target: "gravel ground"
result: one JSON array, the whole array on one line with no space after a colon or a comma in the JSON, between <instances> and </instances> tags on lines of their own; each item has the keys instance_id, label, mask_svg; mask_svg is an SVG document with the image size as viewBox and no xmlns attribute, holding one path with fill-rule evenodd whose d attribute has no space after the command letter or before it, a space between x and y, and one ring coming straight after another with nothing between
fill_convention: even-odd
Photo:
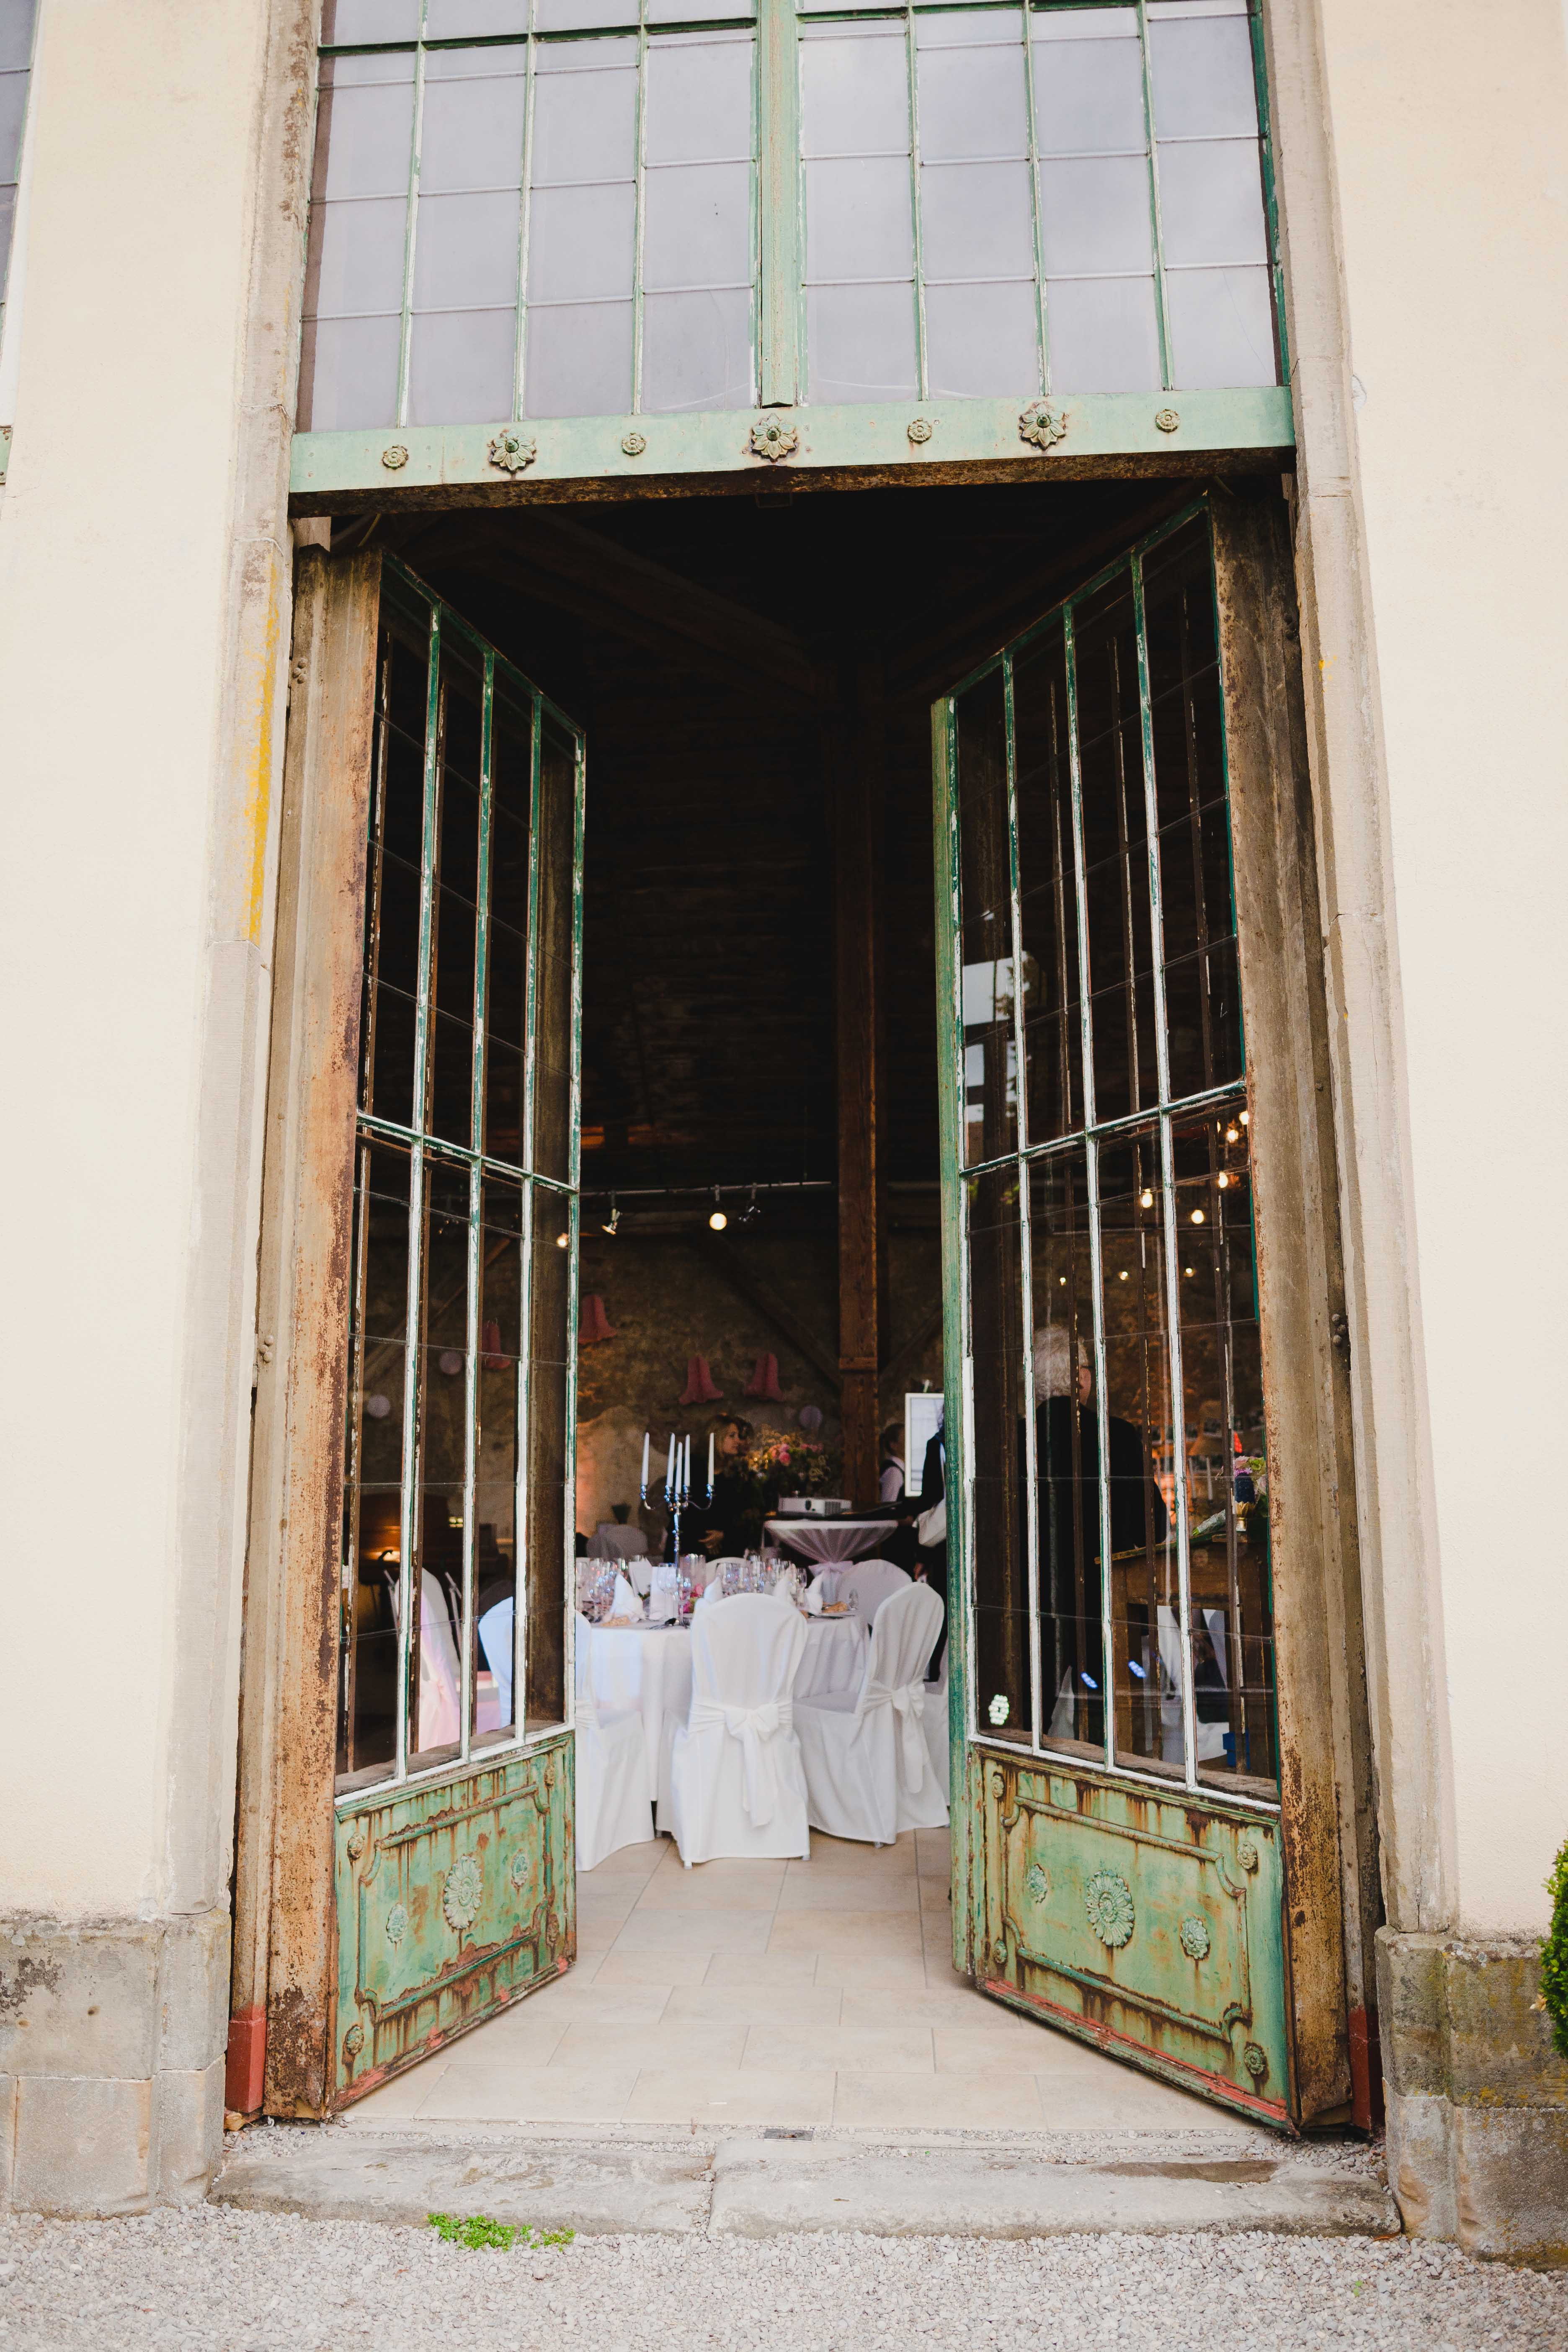
<instances>
[{"instance_id":1,"label":"gravel ground","mask_svg":"<svg viewBox=\"0 0 1568 2352\"><path fill-rule=\"evenodd\" d=\"M1560 2352L1568 2342L1568 2277L1477 2264L1446 2245L1318 2239L1100 2236L1027 2242L802 2237L757 2242L643 2237L584 2240L547 2252L478 2252L442 2243L431 2231L303 2221L205 2207L112 2221L67 2223L0 2218L0 2346L4 2352L342 2352L366 2345L392 2352L625 2352L720 2346L726 2352L863 2352L863 2347L920 2346L962 2352L1250 2352L1250 2347L1388 2347L1391 2352L1475 2352L1492 2345Z\"/></svg>"}]
</instances>

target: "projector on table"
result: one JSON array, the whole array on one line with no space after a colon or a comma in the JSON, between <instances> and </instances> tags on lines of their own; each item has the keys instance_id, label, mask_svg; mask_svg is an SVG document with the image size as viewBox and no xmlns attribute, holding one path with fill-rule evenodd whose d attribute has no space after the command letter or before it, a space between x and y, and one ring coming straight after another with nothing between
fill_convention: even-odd
<instances>
[{"instance_id":1,"label":"projector on table","mask_svg":"<svg viewBox=\"0 0 1568 2352\"><path fill-rule=\"evenodd\" d=\"M800 1517L827 1518L851 1516L853 1506L849 1499L814 1496L780 1496L778 1510L779 1517Z\"/></svg>"}]
</instances>

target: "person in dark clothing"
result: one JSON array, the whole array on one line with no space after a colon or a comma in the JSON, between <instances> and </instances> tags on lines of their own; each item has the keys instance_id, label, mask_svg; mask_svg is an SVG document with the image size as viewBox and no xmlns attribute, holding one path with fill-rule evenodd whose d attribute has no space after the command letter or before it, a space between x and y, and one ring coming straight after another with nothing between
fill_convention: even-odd
<instances>
[{"instance_id":1,"label":"person in dark clothing","mask_svg":"<svg viewBox=\"0 0 1568 2352\"><path fill-rule=\"evenodd\" d=\"M928 1442L922 1465L919 1493L915 1507L917 1533L919 1518L945 1500L945 1443L941 1427ZM947 1599L947 1548L945 1536L935 1545L920 1544L918 1549L919 1572L942 1600L945 1612ZM946 1620L944 1615L942 1633L927 1667L928 1680L937 1674L942 1644L946 1639Z\"/></svg>"},{"instance_id":2,"label":"person in dark clothing","mask_svg":"<svg viewBox=\"0 0 1568 2352\"><path fill-rule=\"evenodd\" d=\"M700 1541L709 1559L738 1556L760 1544L762 1523L762 1494L759 1481L747 1471L743 1459L746 1442L751 1433L749 1425L733 1416L717 1416L710 1424L715 1450L715 1467L712 1494L706 1509L706 1523Z\"/></svg>"},{"instance_id":3,"label":"person in dark clothing","mask_svg":"<svg viewBox=\"0 0 1568 2352\"><path fill-rule=\"evenodd\" d=\"M1052 1326L1036 1332L1033 1353L1036 1403L1037 1486L1043 1673L1051 1728L1056 1735L1099 1742L1103 1735L1104 1659L1102 1629L1100 1500L1100 1421L1084 1339L1074 1349L1065 1327ZM1110 1413L1105 1422L1111 1555L1165 1539L1169 1518L1163 1496L1150 1473L1146 1438L1131 1422Z\"/></svg>"}]
</instances>

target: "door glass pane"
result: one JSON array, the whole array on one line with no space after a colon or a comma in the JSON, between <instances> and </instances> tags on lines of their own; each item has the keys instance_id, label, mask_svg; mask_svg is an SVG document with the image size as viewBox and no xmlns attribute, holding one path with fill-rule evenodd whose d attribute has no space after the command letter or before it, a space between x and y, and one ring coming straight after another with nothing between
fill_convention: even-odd
<instances>
[{"instance_id":1,"label":"door glass pane","mask_svg":"<svg viewBox=\"0 0 1568 2352\"><path fill-rule=\"evenodd\" d=\"M430 1130L464 1146L472 1141L472 1105L482 678L468 650L448 641L442 646L437 873L432 943L434 977L430 1030Z\"/></svg>"},{"instance_id":2,"label":"door glass pane","mask_svg":"<svg viewBox=\"0 0 1568 2352\"><path fill-rule=\"evenodd\" d=\"M492 796L485 1092L485 1151L519 1168L522 1163L523 1066L525 1034L529 905L529 844L532 784L533 709L514 699L498 683L492 730Z\"/></svg>"},{"instance_id":3,"label":"door glass pane","mask_svg":"<svg viewBox=\"0 0 1568 2352\"><path fill-rule=\"evenodd\" d=\"M1072 1131L1083 1123L1080 984L1076 872L1073 845L1067 678L1064 640L1059 625L1025 646L1013 667L1019 874L1025 995L1027 1135L1037 1144Z\"/></svg>"},{"instance_id":4,"label":"door glass pane","mask_svg":"<svg viewBox=\"0 0 1568 2352\"><path fill-rule=\"evenodd\" d=\"M1096 1121L1114 1119L1158 1098L1152 963L1153 955L1137 656L1131 576L1125 573L1075 609L1078 712Z\"/></svg>"},{"instance_id":5,"label":"door glass pane","mask_svg":"<svg viewBox=\"0 0 1568 2352\"><path fill-rule=\"evenodd\" d=\"M399 1560L407 1299L409 1159L404 1150L379 1144L359 1150L354 1202L354 1318L349 1384L338 1770L346 1775L390 1766L395 1759L398 1661L395 1602Z\"/></svg>"},{"instance_id":6,"label":"door glass pane","mask_svg":"<svg viewBox=\"0 0 1568 2352\"><path fill-rule=\"evenodd\" d=\"M528 1596L526 1717L530 1729L564 1718L564 1628L566 1543L574 1517L574 1473L568 1448L573 1275L570 1205L563 1196L534 1186L529 1321L527 1507L527 1576Z\"/></svg>"},{"instance_id":7,"label":"door glass pane","mask_svg":"<svg viewBox=\"0 0 1568 2352\"><path fill-rule=\"evenodd\" d=\"M1016 1063L1014 1022L1015 990L1007 799L1006 740L1003 673L998 666L956 702L957 784L960 821L964 1158L971 1165L1014 1149L1017 1139Z\"/></svg>"},{"instance_id":8,"label":"door glass pane","mask_svg":"<svg viewBox=\"0 0 1568 2352\"><path fill-rule=\"evenodd\" d=\"M1171 1089L1175 1099L1239 1077L1242 1063L1239 995L1213 579L1206 529L1201 526L1175 535L1151 556L1144 573Z\"/></svg>"},{"instance_id":9,"label":"door glass pane","mask_svg":"<svg viewBox=\"0 0 1568 2352\"><path fill-rule=\"evenodd\" d=\"M423 1281L425 1310L420 1367L417 1553L419 1603L411 1647L410 1746L427 1765L438 1751L455 1749L460 1738L460 1672L465 1505L468 1451L468 1374L469 1173L426 1158Z\"/></svg>"},{"instance_id":10,"label":"door glass pane","mask_svg":"<svg viewBox=\"0 0 1568 2352\"><path fill-rule=\"evenodd\" d=\"M521 1342L521 1301L522 1194L521 1185L490 1177L483 1185L481 1217L479 1396L479 1423L475 1486L473 1738L479 1740L512 1728L513 1662L518 1565L517 1543L518 1413Z\"/></svg>"},{"instance_id":11,"label":"door glass pane","mask_svg":"<svg viewBox=\"0 0 1568 2352\"><path fill-rule=\"evenodd\" d=\"M1174 1139L1184 1444L1190 1499L1192 1610L1191 1629L1199 1779L1274 1781L1276 1775L1273 1626L1268 1542L1268 1485L1247 1128L1236 1112L1178 1124Z\"/></svg>"},{"instance_id":12,"label":"door glass pane","mask_svg":"<svg viewBox=\"0 0 1568 2352\"><path fill-rule=\"evenodd\" d=\"M362 1024L361 1107L404 1126L412 1124L424 803L424 747L428 667L427 646L399 616L384 614L378 657L376 761L371 801Z\"/></svg>"},{"instance_id":13,"label":"door glass pane","mask_svg":"<svg viewBox=\"0 0 1568 2352\"><path fill-rule=\"evenodd\" d=\"M1016 1164L967 1179L973 1428L971 1533L975 1621L975 1700L978 1728L984 1738L1029 1746L1032 1740L1032 1671L1026 1526L1023 1347L1019 1173Z\"/></svg>"},{"instance_id":14,"label":"door glass pane","mask_svg":"<svg viewBox=\"0 0 1568 2352\"><path fill-rule=\"evenodd\" d=\"M576 744L548 715L542 729L539 802L539 922L535 975L533 1170L565 1182L571 1179L573 1042L574 1024L574 900L573 846L576 819Z\"/></svg>"},{"instance_id":15,"label":"door glass pane","mask_svg":"<svg viewBox=\"0 0 1568 2352\"><path fill-rule=\"evenodd\" d=\"M1163 1486L1159 1469L1171 1422L1164 1206L1158 1129L1152 1128L1098 1147L1104 1312L1115 1752L1129 1762L1182 1771L1184 1753L1177 1630L1179 1626L1179 1569L1168 1473Z\"/></svg>"},{"instance_id":16,"label":"door glass pane","mask_svg":"<svg viewBox=\"0 0 1568 2352\"><path fill-rule=\"evenodd\" d=\"M1082 1146L1033 1163L1029 1171L1032 1270L1031 1370L1036 1447L1036 1533L1041 1627L1042 1733L1047 1744L1098 1756L1103 1752L1103 1673L1100 1562L1099 1444L1092 1386L1094 1310L1086 1157Z\"/></svg>"}]
</instances>

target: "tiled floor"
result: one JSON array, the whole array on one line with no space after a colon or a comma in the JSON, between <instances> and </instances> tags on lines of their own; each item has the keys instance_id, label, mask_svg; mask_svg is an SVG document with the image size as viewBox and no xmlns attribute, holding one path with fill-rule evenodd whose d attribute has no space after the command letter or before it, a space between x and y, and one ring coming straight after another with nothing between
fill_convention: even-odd
<instances>
[{"instance_id":1,"label":"tiled floor","mask_svg":"<svg viewBox=\"0 0 1568 2352\"><path fill-rule=\"evenodd\" d=\"M364 2099L350 2111L351 2122L622 2123L711 2131L763 2126L1121 2129L1203 2126L1224 2120L1207 2105L1135 2072L977 1993L951 1968L947 1832L910 1832L883 1851L813 1834L811 1863L724 1861L685 1870L668 1839L621 1850L579 1881L579 1960L566 1977Z\"/></svg>"}]
</instances>

